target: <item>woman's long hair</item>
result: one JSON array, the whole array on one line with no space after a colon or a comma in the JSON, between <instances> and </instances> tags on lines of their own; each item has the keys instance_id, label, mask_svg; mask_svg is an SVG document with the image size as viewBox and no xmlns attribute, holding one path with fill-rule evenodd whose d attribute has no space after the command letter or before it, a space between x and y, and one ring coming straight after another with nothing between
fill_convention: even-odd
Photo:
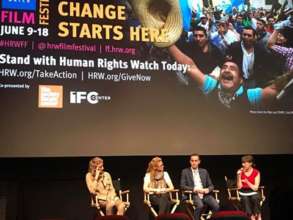
<instances>
[{"instance_id":1,"label":"woman's long hair","mask_svg":"<svg viewBox=\"0 0 293 220\"><path fill-rule=\"evenodd\" d=\"M166 183L164 177L164 170L162 171L158 169L159 167L159 163L163 162L161 158L159 157L154 157L149 163L148 165L147 172L148 173L150 174L151 186L151 187L156 188L164 188L166 187Z\"/></svg>"}]
</instances>

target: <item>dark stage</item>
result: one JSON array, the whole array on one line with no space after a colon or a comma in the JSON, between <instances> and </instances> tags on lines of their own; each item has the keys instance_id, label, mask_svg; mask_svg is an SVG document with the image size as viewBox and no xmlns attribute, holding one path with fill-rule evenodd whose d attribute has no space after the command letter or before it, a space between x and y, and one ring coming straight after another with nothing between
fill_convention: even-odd
<instances>
[{"instance_id":1,"label":"dark stage","mask_svg":"<svg viewBox=\"0 0 293 220\"><path fill-rule=\"evenodd\" d=\"M88 162L90 158L86 157L60 157L58 158L2 158L0 161L0 202L1 214L0 219L15 220L84 220L92 220L96 212L95 208L90 208L90 198L86 186L84 178L87 171ZM285 201L291 198L293 193L293 179L291 167L293 155L255 155L256 166L261 172L261 185L265 186L266 201L263 206L263 220L271 220L288 219L290 210L289 203ZM121 178L123 189L130 189L130 195L131 205L126 214L130 220L144 220L148 219L147 211L143 204L143 193L142 189L143 179L147 165L152 156L126 156L122 157L104 157L105 169L111 173L113 179ZM224 176L233 177L236 171L241 166L240 159L241 155L221 156L202 156L202 160L201 167L208 169L216 189L220 189L221 208L225 210L233 208L227 200L227 194L225 190L225 185ZM188 166L189 156L163 156L165 168L169 173L175 186L179 188L180 170Z\"/></svg>"}]
</instances>

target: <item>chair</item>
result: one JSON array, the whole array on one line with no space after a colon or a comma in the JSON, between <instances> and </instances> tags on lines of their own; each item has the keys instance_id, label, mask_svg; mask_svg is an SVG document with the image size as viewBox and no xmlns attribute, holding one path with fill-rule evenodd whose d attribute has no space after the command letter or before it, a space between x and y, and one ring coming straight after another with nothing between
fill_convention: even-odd
<instances>
[{"instance_id":1,"label":"chair","mask_svg":"<svg viewBox=\"0 0 293 220\"><path fill-rule=\"evenodd\" d=\"M175 189L168 192L170 197L170 200L172 204L172 208L171 209L170 214L173 214L180 203L179 196L178 192L180 191L177 189ZM150 210L154 217L158 217L158 214L155 208L151 203L150 198L150 193L146 192L144 192L144 203Z\"/></svg>"},{"instance_id":2,"label":"chair","mask_svg":"<svg viewBox=\"0 0 293 220\"><path fill-rule=\"evenodd\" d=\"M196 205L195 205L192 197L194 193L193 191L187 190L183 190L182 192L182 196L187 196L187 199L182 202L186 205L186 210L188 214L191 218L192 219L194 219L194 212L196 208ZM206 207L201 215L201 220L209 219L212 215L212 213L210 209L207 213L207 207ZM214 197L219 204L219 199L218 194L219 196L219 190L213 190Z\"/></svg>"},{"instance_id":3,"label":"chair","mask_svg":"<svg viewBox=\"0 0 293 220\"><path fill-rule=\"evenodd\" d=\"M241 197L240 198L238 187L237 189L237 184L236 180L232 179L229 179L226 175L225 177L226 187L228 196L228 200L231 201L235 209L239 210ZM259 186L258 192L260 197L260 205L262 206L266 198L264 194L264 186ZM236 201L236 205L235 203Z\"/></svg>"},{"instance_id":4,"label":"chair","mask_svg":"<svg viewBox=\"0 0 293 220\"><path fill-rule=\"evenodd\" d=\"M239 191L237 187L237 184L235 179L230 179L225 176L226 188L228 196L228 201L232 202L231 203L231 204L235 210L240 210L240 198Z\"/></svg>"},{"instance_id":5,"label":"chair","mask_svg":"<svg viewBox=\"0 0 293 220\"><path fill-rule=\"evenodd\" d=\"M126 190L122 191L121 188L120 178L116 179L118 180L113 180L112 182L116 192L120 200L124 202L125 206L125 211L130 207L129 196L130 190ZM103 209L100 205L98 201L98 199L95 194L91 194L91 207L95 207L97 210L100 216L105 216L105 213Z\"/></svg>"}]
</instances>

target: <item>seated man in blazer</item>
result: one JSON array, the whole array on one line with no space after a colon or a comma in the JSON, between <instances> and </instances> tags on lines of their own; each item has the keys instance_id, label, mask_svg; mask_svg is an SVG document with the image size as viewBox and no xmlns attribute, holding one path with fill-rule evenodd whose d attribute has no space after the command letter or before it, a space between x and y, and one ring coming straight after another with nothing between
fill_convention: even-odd
<instances>
[{"instance_id":1,"label":"seated man in blazer","mask_svg":"<svg viewBox=\"0 0 293 220\"><path fill-rule=\"evenodd\" d=\"M190 163L191 167L183 169L181 173L180 186L182 190L189 190L194 192L193 199L194 203L196 207L195 212L195 220L199 220L201 212L205 204L214 212L219 210L219 205L215 198L211 194L214 188L214 187L207 170L199 167L200 161L200 156L197 154L192 154L190 157Z\"/></svg>"}]
</instances>

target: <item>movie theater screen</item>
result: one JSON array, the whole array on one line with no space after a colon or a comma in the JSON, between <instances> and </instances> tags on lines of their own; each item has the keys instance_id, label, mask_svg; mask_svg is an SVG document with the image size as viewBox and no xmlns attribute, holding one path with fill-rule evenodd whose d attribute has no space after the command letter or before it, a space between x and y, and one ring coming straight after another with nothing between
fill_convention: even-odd
<instances>
[{"instance_id":1,"label":"movie theater screen","mask_svg":"<svg viewBox=\"0 0 293 220\"><path fill-rule=\"evenodd\" d=\"M268 105L256 104L247 99L245 87L242 96L239 84L235 93L228 97L221 93L220 70L222 63L219 62L218 72L212 75L194 66L200 58L187 63L184 57L193 53L192 46L182 49L181 43L188 44L189 28L193 18L192 13L182 16L186 12L184 4L174 0L152 1L148 3L136 0L126 1L119 0L73 1L60 0L56 1L39 0L31 1L8 1L2 0L0 11L1 20L0 33L0 101L0 157L25 157L115 155L184 155L196 152L208 155L218 155L252 153L257 154L274 154L293 153L292 124L292 103L274 99ZM206 88L198 78L211 77L214 91L207 94ZM227 85L237 78L228 74L222 83ZM172 48L177 48L182 54L174 56Z\"/></svg>"}]
</instances>

